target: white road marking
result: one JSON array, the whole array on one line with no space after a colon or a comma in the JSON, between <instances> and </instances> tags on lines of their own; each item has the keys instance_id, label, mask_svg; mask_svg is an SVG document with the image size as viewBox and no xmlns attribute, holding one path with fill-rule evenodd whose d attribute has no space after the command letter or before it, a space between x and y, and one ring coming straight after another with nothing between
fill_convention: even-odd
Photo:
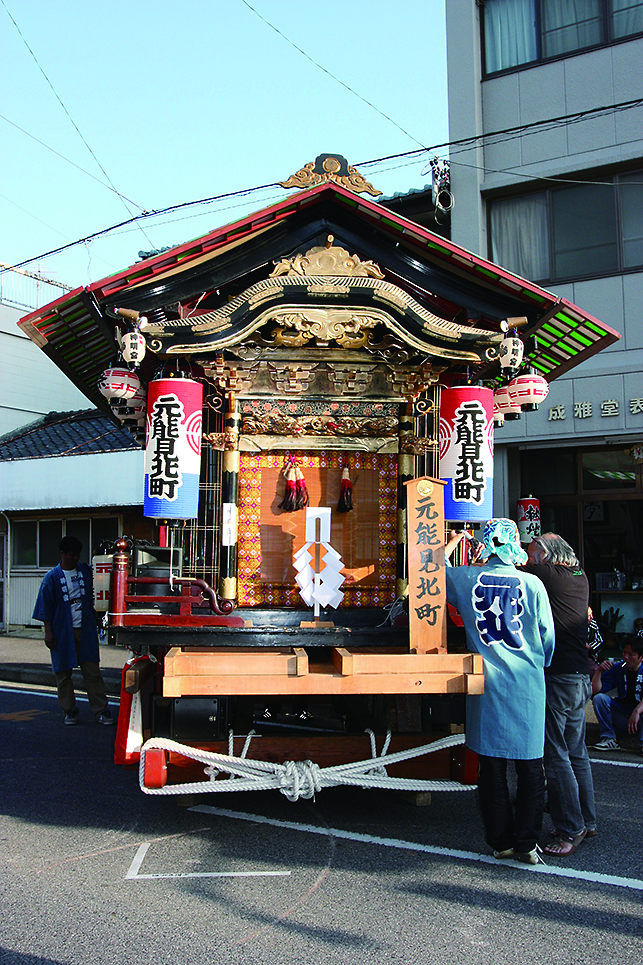
<instances>
[{"instance_id":1,"label":"white road marking","mask_svg":"<svg viewBox=\"0 0 643 965\"><path fill-rule=\"evenodd\" d=\"M143 842L139 847L126 875L126 880L144 880L178 878L222 878L291 876L291 871L266 871L210 872L140 874L139 872L151 842Z\"/></svg>"},{"instance_id":2,"label":"white road marking","mask_svg":"<svg viewBox=\"0 0 643 965\"><path fill-rule=\"evenodd\" d=\"M560 867L542 863L531 866L515 860L499 861L491 856L465 851L444 848L399 839L382 837L339 829L297 823L269 818L259 815L222 809L207 805L195 805L190 811L222 817L323 836L330 836L377 846L431 854L442 857L448 857L506 867L511 867L525 871L633 889L643 891L643 880Z\"/></svg>"},{"instance_id":3,"label":"white road marking","mask_svg":"<svg viewBox=\"0 0 643 965\"><path fill-rule=\"evenodd\" d=\"M615 760L600 759L594 758L590 758L590 762L593 763L604 764L616 766L634 768L643 768L643 763L639 763Z\"/></svg>"},{"instance_id":4,"label":"white road marking","mask_svg":"<svg viewBox=\"0 0 643 965\"><path fill-rule=\"evenodd\" d=\"M139 847L127 873L126 879L134 878L137 877L138 873L144 858L150 846L150 842L143 842Z\"/></svg>"},{"instance_id":5,"label":"white road marking","mask_svg":"<svg viewBox=\"0 0 643 965\"><path fill-rule=\"evenodd\" d=\"M39 689L44 685L34 685L18 682L13 685L8 682L4 682L4 686L0 687L0 693L23 693L40 697L47 697L57 699L57 692L55 686L49 690ZM120 698L108 695L108 700L110 705L120 705ZM88 698L76 692L76 702L88 703Z\"/></svg>"}]
</instances>

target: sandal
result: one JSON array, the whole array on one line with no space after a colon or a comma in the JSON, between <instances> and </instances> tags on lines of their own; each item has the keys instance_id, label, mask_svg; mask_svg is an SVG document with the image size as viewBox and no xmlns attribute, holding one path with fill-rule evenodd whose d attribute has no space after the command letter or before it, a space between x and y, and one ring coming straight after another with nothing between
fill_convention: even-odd
<instances>
[{"instance_id":1,"label":"sandal","mask_svg":"<svg viewBox=\"0 0 643 965\"><path fill-rule=\"evenodd\" d=\"M552 842L543 849L545 854L561 857L565 857L573 853L576 848L580 845L586 836L586 831L584 830L572 839L567 838L560 835L552 840Z\"/></svg>"}]
</instances>

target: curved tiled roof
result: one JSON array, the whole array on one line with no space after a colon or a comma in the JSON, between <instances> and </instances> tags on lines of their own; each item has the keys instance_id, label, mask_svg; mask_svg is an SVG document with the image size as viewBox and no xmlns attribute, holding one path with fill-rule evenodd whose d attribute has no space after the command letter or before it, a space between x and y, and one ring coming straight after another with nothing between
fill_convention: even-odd
<instances>
[{"instance_id":1,"label":"curved tiled roof","mask_svg":"<svg viewBox=\"0 0 643 965\"><path fill-rule=\"evenodd\" d=\"M140 448L127 429L116 425L105 415L93 407L89 410L61 412L51 412L33 422L0 437L0 462L6 461L121 451Z\"/></svg>"}]
</instances>

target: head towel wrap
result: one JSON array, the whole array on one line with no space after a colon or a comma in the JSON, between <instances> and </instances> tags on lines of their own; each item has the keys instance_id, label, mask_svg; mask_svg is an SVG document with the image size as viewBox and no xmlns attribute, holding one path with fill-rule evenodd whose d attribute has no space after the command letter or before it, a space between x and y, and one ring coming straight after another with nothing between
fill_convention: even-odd
<instances>
[{"instance_id":1,"label":"head towel wrap","mask_svg":"<svg viewBox=\"0 0 643 965\"><path fill-rule=\"evenodd\" d=\"M528 558L527 553L520 547L518 527L513 520L505 518L496 518L488 521L484 529L483 536L486 551L489 555L496 554L504 563L518 565L526 563Z\"/></svg>"}]
</instances>

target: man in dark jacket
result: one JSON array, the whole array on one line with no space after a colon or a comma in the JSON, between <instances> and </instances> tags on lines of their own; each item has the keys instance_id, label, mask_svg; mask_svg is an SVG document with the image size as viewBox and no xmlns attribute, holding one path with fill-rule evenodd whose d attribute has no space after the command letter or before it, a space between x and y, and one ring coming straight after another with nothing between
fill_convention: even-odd
<instances>
[{"instance_id":1,"label":"man in dark jacket","mask_svg":"<svg viewBox=\"0 0 643 965\"><path fill-rule=\"evenodd\" d=\"M546 712L544 761L547 780L549 810L555 827L554 840L544 849L545 853L561 857L572 853L587 835L596 835L596 818L592 773L585 740L586 728L585 708L591 693L587 645L589 588L588 580L573 550L561 536L547 532L533 541L527 549L529 560L524 569L538 577L545 584L552 610L555 629L555 651L550 665L545 671L546 693Z\"/></svg>"},{"instance_id":2,"label":"man in dark jacket","mask_svg":"<svg viewBox=\"0 0 643 965\"><path fill-rule=\"evenodd\" d=\"M83 545L75 537L67 536L60 541L60 563L46 574L42 582L32 617L44 623L44 642L51 652L52 666L56 678L59 701L64 712L64 724L75 725L79 714L72 679L72 669L79 665L83 676L91 709L99 723L109 725L113 723L99 666L99 650L96 617L93 601L92 571L87 565L78 562Z\"/></svg>"}]
</instances>

